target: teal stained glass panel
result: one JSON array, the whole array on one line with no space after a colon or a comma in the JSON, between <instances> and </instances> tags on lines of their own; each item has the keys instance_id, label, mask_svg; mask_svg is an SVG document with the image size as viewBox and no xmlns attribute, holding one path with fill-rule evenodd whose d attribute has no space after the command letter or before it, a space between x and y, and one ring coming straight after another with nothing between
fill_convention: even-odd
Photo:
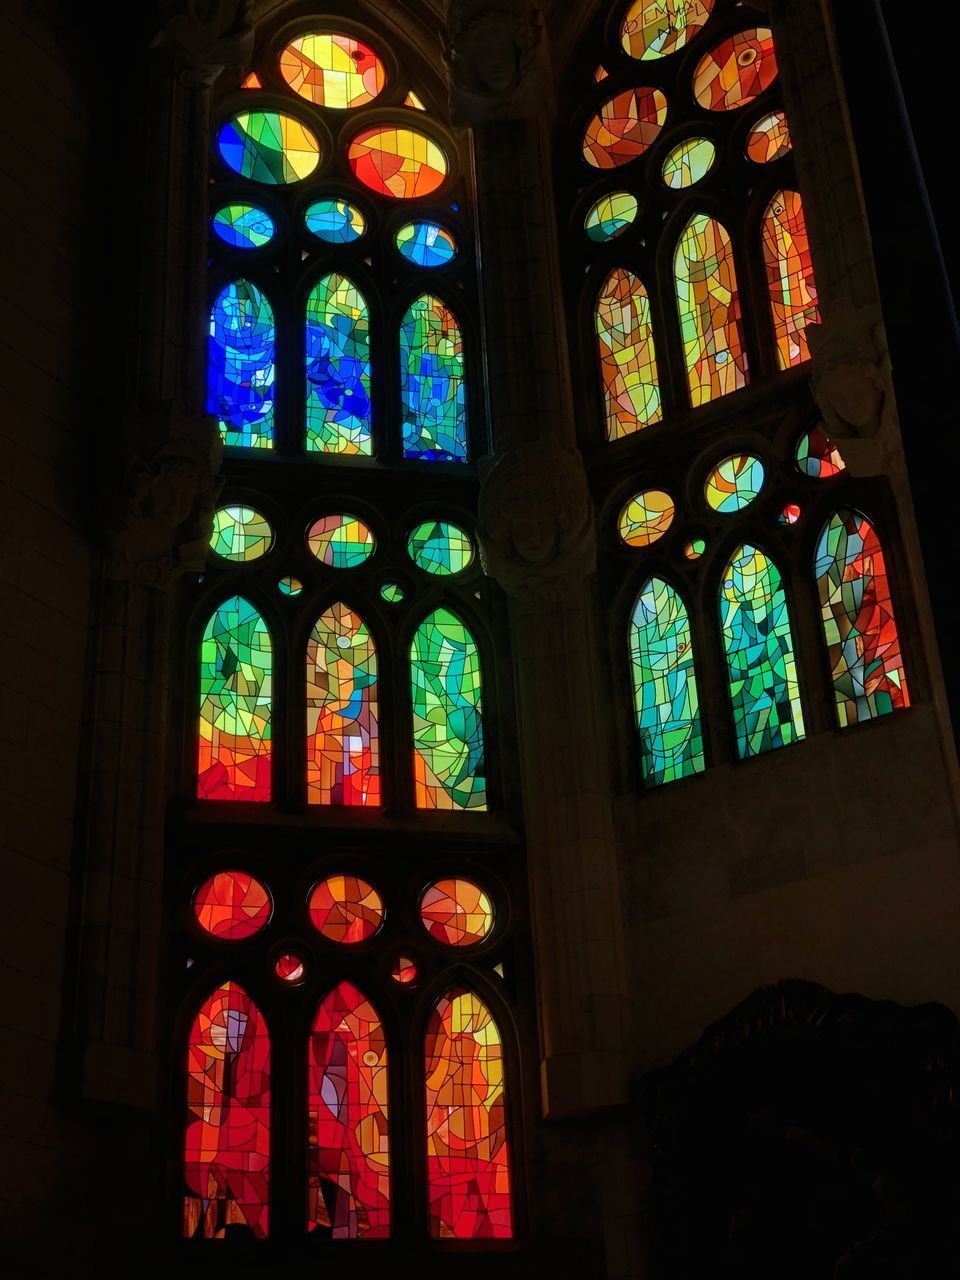
<instances>
[{"instance_id":1,"label":"teal stained glass panel","mask_svg":"<svg viewBox=\"0 0 960 1280\"><path fill-rule=\"evenodd\" d=\"M352 455L370 455L372 450L370 382L371 377L368 311L363 295L347 277L334 273L323 278L310 293L307 304L306 333L306 422L308 451Z\"/></svg>"}]
</instances>

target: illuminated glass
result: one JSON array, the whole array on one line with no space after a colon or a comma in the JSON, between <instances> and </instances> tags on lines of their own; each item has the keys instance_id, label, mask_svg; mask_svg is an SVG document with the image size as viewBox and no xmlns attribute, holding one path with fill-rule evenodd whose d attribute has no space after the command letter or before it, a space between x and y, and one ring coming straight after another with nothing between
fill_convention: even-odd
<instances>
[{"instance_id":1,"label":"illuminated glass","mask_svg":"<svg viewBox=\"0 0 960 1280\"><path fill-rule=\"evenodd\" d=\"M403 317L400 331L402 432L404 457L435 461L467 461L467 429L463 342L460 328L452 311L437 297L426 294L414 300Z\"/></svg>"},{"instance_id":2,"label":"illuminated glass","mask_svg":"<svg viewBox=\"0 0 960 1280\"><path fill-rule=\"evenodd\" d=\"M613 270L602 285L595 312L595 324L604 400L607 440L617 440L659 421L662 415L650 305L646 289L637 277L619 266Z\"/></svg>"},{"instance_id":3,"label":"illuminated glass","mask_svg":"<svg viewBox=\"0 0 960 1280\"><path fill-rule=\"evenodd\" d=\"M247 563L262 557L270 550L273 542L273 532L268 521L253 508L242 506L229 506L215 511L210 547L221 558L240 563Z\"/></svg>"},{"instance_id":4,"label":"illuminated glass","mask_svg":"<svg viewBox=\"0 0 960 1280\"><path fill-rule=\"evenodd\" d=\"M456 242L452 234L437 223L426 221L406 223L396 234L395 243L402 256L413 265L424 268L439 268L447 265L453 261L458 252Z\"/></svg>"},{"instance_id":5,"label":"illuminated glass","mask_svg":"<svg viewBox=\"0 0 960 1280\"><path fill-rule=\"evenodd\" d=\"M742 510L753 502L761 491L766 476L762 461L750 455L732 455L724 460L710 473L705 486L705 498L709 507L721 514L732 514Z\"/></svg>"},{"instance_id":6,"label":"illuminated glass","mask_svg":"<svg viewBox=\"0 0 960 1280\"><path fill-rule=\"evenodd\" d=\"M230 247L244 249L257 249L270 242L275 233L275 223L265 211L251 204L238 202L223 207L214 216L212 226L217 236Z\"/></svg>"},{"instance_id":7,"label":"illuminated glass","mask_svg":"<svg viewBox=\"0 0 960 1280\"><path fill-rule=\"evenodd\" d=\"M419 908L422 924L432 937L447 946L467 947L479 944L489 936L494 927L494 914L491 899L481 888L469 880L461 878L440 880L430 885L421 896Z\"/></svg>"},{"instance_id":8,"label":"illuminated glass","mask_svg":"<svg viewBox=\"0 0 960 1280\"><path fill-rule=\"evenodd\" d=\"M258 933L269 921L272 910L272 902L269 892L261 882L246 872L231 870L219 872L207 879L196 891L193 902L194 915L201 929L211 936L223 941L241 941Z\"/></svg>"},{"instance_id":9,"label":"illuminated glass","mask_svg":"<svg viewBox=\"0 0 960 1280\"><path fill-rule=\"evenodd\" d=\"M765 115L753 126L748 135L746 145L746 156L756 164L770 163L789 153L792 147L788 125L784 111L780 110Z\"/></svg>"},{"instance_id":10,"label":"illuminated glass","mask_svg":"<svg viewBox=\"0 0 960 1280\"><path fill-rule=\"evenodd\" d=\"M729 236L719 222L704 215L696 215L682 233L675 256L675 281L691 404L697 407L747 385L748 374L741 319L741 310L732 247Z\"/></svg>"},{"instance_id":11,"label":"illuminated glass","mask_svg":"<svg viewBox=\"0 0 960 1280\"><path fill-rule=\"evenodd\" d=\"M647 490L631 498L622 509L618 522L618 530L621 538L626 545L637 548L644 548L654 543L669 530L675 516L675 505L670 495L658 490Z\"/></svg>"},{"instance_id":12,"label":"illuminated glass","mask_svg":"<svg viewBox=\"0 0 960 1280\"><path fill-rule=\"evenodd\" d=\"M591 207L585 219L584 226L587 237L595 243L602 243L615 238L629 228L637 218L638 210L638 201L634 195L625 191L617 191L604 196Z\"/></svg>"},{"instance_id":13,"label":"illuminated glass","mask_svg":"<svg viewBox=\"0 0 960 1280\"><path fill-rule=\"evenodd\" d=\"M439 144L422 132L403 126L378 126L362 130L349 144L347 158L352 171L361 183L376 193L396 199L412 199L433 194L442 186L449 173L449 161Z\"/></svg>"},{"instance_id":14,"label":"illuminated glass","mask_svg":"<svg viewBox=\"0 0 960 1280\"><path fill-rule=\"evenodd\" d=\"M633 0L624 16L620 30L621 46L631 57L641 60L658 59L679 51L695 36L708 20L715 0Z\"/></svg>"},{"instance_id":15,"label":"illuminated glass","mask_svg":"<svg viewBox=\"0 0 960 1280\"><path fill-rule=\"evenodd\" d=\"M237 280L224 287L216 298L211 312L208 357L208 411L218 417L222 439L227 446L272 448L274 431L275 354L275 328L272 307L259 288L248 280Z\"/></svg>"},{"instance_id":16,"label":"illuminated glass","mask_svg":"<svg viewBox=\"0 0 960 1280\"><path fill-rule=\"evenodd\" d=\"M307 696L307 795L308 803L351 806L378 805L380 798L379 749L376 648L363 619L341 602L322 613L308 640L306 664Z\"/></svg>"},{"instance_id":17,"label":"illuminated glass","mask_svg":"<svg viewBox=\"0 0 960 1280\"><path fill-rule=\"evenodd\" d=\"M372 451L370 386L371 378L369 324L367 306L362 294L347 277L334 273L321 279L308 296L306 322L306 418L308 451L368 456Z\"/></svg>"},{"instance_id":18,"label":"illuminated glass","mask_svg":"<svg viewBox=\"0 0 960 1280\"><path fill-rule=\"evenodd\" d=\"M606 102L587 126L582 145L583 158L592 166L599 169L608 169L623 166L646 152L659 135L667 116L667 100L660 90L652 88L638 88L621 92Z\"/></svg>"},{"instance_id":19,"label":"illuminated glass","mask_svg":"<svg viewBox=\"0 0 960 1280\"><path fill-rule=\"evenodd\" d=\"M383 900L377 890L358 876L340 874L329 877L316 886L309 898L308 907L311 923L328 940L345 945L354 945L367 941L379 930L384 918Z\"/></svg>"},{"instance_id":20,"label":"illuminated glass","mask_svg":"<svg viewBox=\"0 0 960 1280\"><path fill-rule=\"evenodd\" d=\"M776 193L767 208L762 225L763 254L771 305L779 368L784 369L793 367L811 358L806 332L807 325L820 323L812 259L801 198L796 191L783 190Z\"/></svg>"},{"instance_id":21,"label":"illuminated glass","mask_svg":"<svg viewBox=\"0 0 960 1280\"><path fill-rule=\"evenodd\" d=\"M328 243L338 245L353 243L364 235L366 230L366 220L362 212L357 206L346 200L338 198L323 198L312 203L306 210L304 216L305 225L310 233Z\"/></svg>"},{"instance_id":22,"label":"illuminated glass","mask_svg":"<svg viewBox=\"0 0 960 1280\"><path fill-rule=\"evenodd\" d=\"M218 136L219 151L226 164L243 178L269 185L286 185L300 181L311 175L320 163L320 147L316 136L294 117L274 111L252 111L240 113L221 127Z\"/></svg>"},{"instance_id":23,"label":"illuminated glass","mask_svg":"<svg viewBox=\"0 0 960 1280\"><path fill-rule=\"evenodd\" d=\"M367 44L342 34L332 33L311 33L295 39L281 52L280 71L285 80L296 93L318 106L340 110L353 109L368 104L380 94L387 82L384 64Z\"/></svg>"},{"instance_id":24,"label":"illuminated glass","mask_svg":"<svg viewBox=\"0 0 960 1280\"><path fill-rule=\"evenodd\" d=\"M409 535L407 541L407 552L418 568L434 576L450 576L464 571L473 562L474 554L472 541L466 532L452 523L440 521L427 521L417 526Z\"/></svg>"},{"instance_id":25,"label":"illuminated glass","mask_svg":"<svg viewBox=\"0 0 960 1280\"><path fill-rule=\"evenodd\" d=\"M316 558L329 567L336 569L352 569L360 566L373 555L376 545L373 533L365 523L353 515L337 513L322 517L313 523L307 531L307 541L309 549Z\"/></svg>"},{"instance_id":26,"label":"illuminated glass","mask_svg":"<svg viewBox=\"0 0 960 1280\"><path fill-rule=\"evenodd\" d=\"M845 464L837 447L821 428L817 427L803 434L797 446L796 457L798 469L804 474L816 479L827 479L839 474L845 470Z\"/></svg>"},{"instance_id":27,"label":"illuminated glass","mask_svg":"<svg viewBox=\"0 0 960 1280\"><path fill-rule=\"evenodd\" d=\"M716 158L716 145L708 138L695 138L680 143L670 151L663 165L662 174L663 180L667 186L673 189L687 188L699 182L712 168Z\"/></svg>"},{"instance_id":28,"label":"illuminated glass","mask_svg":"<svg viewBox=\"0 0 960 1280\"><path fill-rule=\"evenodd\" d=\"M772 32L767 27L741 31L723 41L701 60L694 74L694 95L699 105L709 110L722 111L735 109L748 105L764 92L778 75Z\"/></svg>"}]
</instances>

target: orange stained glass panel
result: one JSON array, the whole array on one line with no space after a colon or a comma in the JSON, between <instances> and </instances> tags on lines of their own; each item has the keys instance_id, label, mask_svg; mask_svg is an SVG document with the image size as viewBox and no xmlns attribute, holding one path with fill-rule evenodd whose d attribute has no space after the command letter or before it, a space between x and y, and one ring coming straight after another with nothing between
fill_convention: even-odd
<instances>
[{"instance_id":1,"label":"orange stained glass panel","mask_svg":"<svg viewBox=\"0 0 960 1280\"><path fill-rule=\"evenodd\" d=\"M345 35L336 33L312 33L297 38L286 47L280 57L280 73L295 92L318 106L342 110L356 108L367 104L379 95L386 83L386 72L383 64L374 51L365 43Z\"/></svg>"},{"instance_id":2,"label":"orange stained glass panel","mask_svg":"<svg viewBox=\"0 0 960 1280\"><path fill-rule=\"evenodd\" d=\"M464 947L480 943L491 933L494 923L494 912L490 898L481 888L468 879L452 878L439 881L429 886L421 896L420 913L423 924L432 937L447 945Z\"/></svg>"},{"instance_id":3,"label":"orange stained glass panel","mask_svg":"<svg viewBox=\"0 0 960 1280\"><path fill-rule=\"evenodd\" d=\"M603 385L607 440L617 440L659 421L662 415L649 297L642 282L628 270L618 267L613 270L604 282L596 306L595 321L601 376Z\"/></svg>"},{"instance_id":4,"label":"orange stained glass panel","mask_svg":"<svg viewBox=\"0 0 960 1280\"><path fill-rule=\"evenodd\" d=\"M193 902L195 916L201 928L210 935L224 941L239 941L255 935L265 926L271 916L272 904L269 892L261 882L245 872L229 870L216 873L197 889Z\"/></svg>"},{"instance_id":5,"label":"orange stained glass panel","mask_svg":"<svg viewBox=\"0 0 960 1280\"><path fill-rule=\"evenodd\" d=\"M337 943L354 944L365 941L376 933L383 921L384 913L382 898L375 888L359 877L351 875L333 875L316 886L309 899L309 914L314 927L325 937Z\"/></svg>"},{"instance_id":6,"label":"orange stained glass panel","mask_svg":"<svg viewBox=\"0 0 960 1280\"><path fill-rule=\"evenodd\" d=\"M694 75L694 96L700 106L713 111L731 110L748 105L767 89L776 77L778 71L772 33L769 28L757 28L742 31L723 41L700 61Z\"/></svg>"},{"instance_id":7,"label":"orange stained glass panel","mask_svg":"<svg viewBox=\"0 0 960 1280\"><path fill-rule=\"evenodd\" d=\"M583 140L582 149L585 160L595 168L604 169L619 167L642 155L653 144L660 132L667 117L667 99L659 89L642 87L623 92L608 100L588 124Z\"/></svg>"},{"instance_id":8,"label":"orange stained glass panel","mask_svg":"<svg viewBox=\"0 0 960 1280\"><path fill-rule=\"evenodd\" d=\"M746 385L748 378L747 356L744 346L740 300L731 241L723 225L705 215L697 214L689 223L681 236L675 256L675 277L682 338L692 405L697 407Z\"/></svg>"},{"instance_id":9,"label":"orange stained glass panel","mask_svg":"<svg viewBox=\"0 0 960 1280\"><path fill-rule=\"evenodd\" d=\"M812 259L801 197L797 191L783 190L775 194L766 210L762 230L763 252L780 370L790 368L809 360L810 352L806 331L808 325L820 323Z\"/></svg>"},{"instance_id":10,"label":"orange stained glass panel","mask_svg":"<svg viewBox=\"0 0 960 1280\"><path fill-rule=\"evenodd\" d=\"M430 195L442 186L450 171L449 161L438 143L422 132L406 127L390 125L364 129L349 142L347 156L350 167L360 182L376 193L397 199L409 199Z\"/></svg>"}]
</instances>

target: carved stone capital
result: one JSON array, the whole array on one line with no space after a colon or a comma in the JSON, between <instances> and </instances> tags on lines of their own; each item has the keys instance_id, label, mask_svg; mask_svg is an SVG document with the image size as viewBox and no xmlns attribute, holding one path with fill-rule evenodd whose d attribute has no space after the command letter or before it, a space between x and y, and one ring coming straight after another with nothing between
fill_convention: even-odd
<instances>
[{"instance_id":1,"label":"carved stone capital","mask_svg":"<svg viewBox=\"0 0 960 1280\"><path fill-rule=\"evenodd\" d=\"M553 91L542 16L536 0L450 0L445 41L445 56L451 84L451 111L453 124L464 127L535 118L553 109Z\"/></svg>"},{"instance_id":2,"label":"carved stone capital","mask_svg":"<svg viewBox=\"0 0 960 1280\"><path fill-rule=\"evenodd\" d=\"M133 580L145 586L166 587L182 572L202 569L209 547L214 507L222 484L218 477L222 448L216 420L208 415L192 415L165 404L159 411L136 420L125 438L133 442L121 472L103 495L103 523L111 577Z\"/></svg>"},{"instance_id":3,"label":"carved stone capital","mask_svg":"<svg viewBox=\"0 0 960 1280\"><path fill-rule=\"evenodd\" d=\"M558 603L596 569L597 541L593 507L580 455L550 440L517 445L487 460L481 467L482 485L479 504L479 534L484 571L517 599L543 606Z\"/></svg>"},{"instance_id":4,"label":"carved stone capital","mask_svg":"<svg viewBox=\"0 0 960 1280\"><path fill-rule=\"evenodd\" d=\"M253 53L254 31L251 21L251 0L164 0L161 10L162 24L152 42L152 46L169 51L182 83L192 87L210 87L225 68L244 68L249 65Z\"/></svg>"}]
</instances>

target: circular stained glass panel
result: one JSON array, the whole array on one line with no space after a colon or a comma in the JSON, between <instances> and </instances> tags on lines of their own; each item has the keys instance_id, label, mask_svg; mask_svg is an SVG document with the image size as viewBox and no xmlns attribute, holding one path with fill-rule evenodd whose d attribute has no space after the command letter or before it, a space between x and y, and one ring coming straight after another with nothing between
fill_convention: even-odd
<instances>
[{"instance_id":1,"label":"circular stained glass panel","mask_svg":"<svg viewBox=\"0 0 960 1280\"><path fill-rule=\"evenodd\" d=\"M701 558L706 549L706 541L702 538L693 538L687 542L684 548L684 555L686 559L693 561Z\"/></svg>"},{"instance_id":2,"label":"circular stained glass panel","mask_svg":"<svg viewBox=\"0 0 960 1280\"><path fill-rule=\"evenodd\" d=\"M740 31L718 45L700 61L694 75L694 95L699 105L707 110L720 111L732 110L746 106L766 90L776 77L777 67L772 32L767 27Z\"/></svg>"},{"instance_id":3,"label":"circular stained glass panel","mask_svg":"<svg viewBox=\"0 0 960 1280\"><path fill-rule=\"evenodd\" d=\"M695 138L682 142L671 150L663 166L662 175L664 183L672 189L680 189L690 187L700 181L712 169L716 155L716 146L709 138Z\"/></svg>"},{"instance_id":4,"label":"circular stained glass panel","mask_svg":"<svg viewBox=\"0 0 960 1280\"><path fill-rule=\"evenodd\" d=\"M303 589L302 582L296 577L289 576L280 579L278 583L278 589L282 595L289 597L296 597L300 595Z\"/></svg>"},{"instance_id":5,"label":"circular stained glass panel","mask_svg":"<svg viewBox=\"0 0 960 1280\"><path fill-rule=\"evenodd\" d=\"M201 928L212 937L225 941L240 941L255 935L268 923L272 910L272 902L269 892L261 882L247 873L235 870L219 872L204 882L196 891L193 902L194 915Z\"/></svg>"},{"instance_id":6,"label":"circular stained glass panel","mask_svg":"<svg viewBox=\"0 0 960 1280\"><path fill-rule=\"evenodd\" d=\"M814 428L803 435L798 443L796 454L797 465L802 474L818 479L829 479L845 470L845 464L837 447L821 428Z\"/></svg>"},{"instance_id":7,"label":"circular stained glass panel","mask_svg":"<svg viewBox=\"0 0 960 1280\"><path fill-rule=\"evenodd\" d=\"M587 215L584 224L584 229L588 238L595 243L601 243L614 239L627 229L636 219L639 209L637 198L631 193L624 191L617 191L604 196L593 205Z\"/></svg>"},{"instance_id":8,"label":"circular stained glass panel","mask_svg":"<svg viewBox=\"0 0 960 1280\"><path fill-rule=\"evenodd\" d=\"M352 515L343 512L322 517L313 523L307 531L307 543L312 554L325 565L335 569L350 569L358 567L373 555L376 544L373 533L365 523Z\"/></svg>"},{"instance_id":9,"label":"circular stained glass panel","mask_svg":"<svg viewBox=\"0 0 960 1280\"><path fill-rule=\"evenodd\" d=\"M494 923L493 905L489 897L479 886L466 879L454 878L437 881L428 887L420 899L420 914L423 925L431 936L446 945L464 947L480 943L491 934Z\"/></svg>"},{"instance_id":10,"label":"circular stained glass panel","mask_svg":"<svg viewBox=\"0 0 960 1280\"><path fill-rule=\"evenodd\" d=\"M752 455L733 455L723 460L710 474L705 485L705 496L708 506L719 513L730 514L743 510L757 498L764 482L765 472L762 462Z\"/></svg>"},{"instance_id":11,"label":"circular stained glass panel","mask_svg":"<svg viewBox=\"0 0 960 1280\"><path fill-rule=\"evenodd\" d=\"M262 209L247 203L234 203L221 208L213 217L213 228L218 238L231 247L245 249L257 249L268 243L273 238L275 231L275 224L269 215Z\"/></svg>"},{"instance_id":12,"label":"circular stained glass panel","mask_svg":"<svg viewBox=\"0 0 960 1280\"><path fill-rule=\"evenodd\" d=\"M317 106L340 110L354 109L370 103L381 93L386 83L386 68L372 48L357 39L339 33L312 33L297 38L284 49L280 57L280 71L286 81L295 92Z\"/></svg>"},{"instance_id":13,"label":"circular stained glass panel","mask_svg":"<svg viewBox=\"0 0 960 1280\"><path fill-rule=\"evenodd\" d=\"M784 111L775 111L763 117L753 126L748 135L746 145L746 156L755 163L762 164L773 162L788 153L793 148Z\"/></svg>"},{"instance_id":14,"label":"circular stained glass panel","mask_svg":"<svg viewBox=\"0 0 960 1280\"><path fill-rule=\"evenodd\" d=\"M713 8L714 0L632 0L621 24L620 37L622 46L629 56L639 60L649 60L665 57L683 48L699 31L707 21Z\"/></svg>"},{"instance_id":15,"label":"circular stained glass panel","mask_svg":"<svg viewBox=\"0 0 960 1280\"><path fill-rule=\"evenodd\" d=\"M391 976L398 984L409 985L415 982L418 970L415 961L406 955L399 955L392 965Z\"/></svg>"},{"instance_id":16,"label":"circular stained glass panel","mask_svg":"<svg viewBox=\"0 0 960 1280\"><path fill-rule=\"evenodd\" d=\"M587 126L582 143L582 153L588 163L597 169L611 169L627 164L644 153L657 138L666 119L667 111L667 99L659 89L643 87L623 92L608 100Z\"/></svg>"},{"instance_id":17,"label":"circular stained glass panel","mask_svg":"<svg viewBox=\"0 0 960 1280\"><path fill-rule=\"evenodd\" d=\"M622 509L618 523L619 534L625 545L636 548L647 547L661 538L671 526L675 513L675 504L667 493L656 490L649 490L636 495Z\"/></svg>"},{"instance_id":18,"label":"circular stained glass panel","mask_svg":"<svg viewBox=\"0 0 960 1280\"><path fill-rule=\"evenodd\" d=\"M418 525L410 534L407 540L407 551L416 566L425 572L435 576L451 576L465 570L472 562L474 555L472 541L467 533L454 524L440 521L429 521Z\"/></svg>"},{"instance_id":19,"label":"circular stained glass panel","mask_svg":"<svg viewBox=\"0 0 960 1280\"><path fill-rule=\"evenodd\" d=\"M221 558L234 562L245 563L261 558L270 550L273 542L273 532L268 520L254 509L246 506L229 506L217 510L214 516L212 536L210 542L211 549Z\"/></svg>"},{"instance_id":20,"label":"circular stained glass panel","mask_svg":"<svg viewBox=\"0 0 960 1280\"><path fill-rule=\"evenodd\" d=\"M399 583L393 582L384 582L380 588L380 594L383 600L389 603L400 603L405 597L405 592L403 587Z\"/></svg>"},{"instance_id":21,"label":"circular stained glass panel","mask_svg":"<svg viewBox=\"0 0 960 1280\"><path fill-rule=\"evenodd\" d=\"M292 953L285 953L276 960L274 968L277 977L291 985L298 985L303 981L305 974L305 968L303 960L298 956Z\"/></svg>"},{"instance_id":22,"label":"circular stained glass panel","mask_svg":"<svg viewBox=\"0 0 960 1280\"><path fill-rule=\"evenodd\" d=\"M286 185L300 181L312 174L320 162L320 144L315 135L294 117L274 111L251 111L238 114L222 126L218 134L218 148L225 163L242 177L268 185Z\"/></svg>"},{"instance_id":23,"label":"circular stained glass panel","mask_svg":"<svg viewBox=\"0 0 960 1280\"><path fill-rule=\"evenodd\" d=\"M795 503L787 503L778 515L778 520L780 524L791 525L796 524L801 515L801 507Z\"/></svg>"},{"instance_id":24,"label":"circular stained glass panel","mask_svg":"<svg viewBox=\"0 0 960 1280\"><path fill-rule=\"evenodd\" d=\"M411 199L428 195L440 188L449 174L449 161L440 145L423 132L403 126L389 125L364 129L353 138L348 147L347 158L351 169L359 181L376 193L396 199Z\"/></svg>"},{"instance_id":25,"label":"circular stained glass panel","mask_svg":"<svg viewBox=\"0 0 960 1280\"><path fill-rule=\"evenodd\" d=\"M437 268L445 266L453 261L458 251L456 242L452 234L437 223L426 221L418 221L405 224L397 233L395 242L398 250L407 261L418 267L427 268Z\"/></svg>"},{"instance_id":26,"label":"circular stained glass panel","mask_svg":"<svg viewBox=\"0 0 960 1280\"><path fill-rule=\"evenodd\" d=\"M350 875L336 875L327 878L315 887L307 904L312 924L325 937L337 943L356 944L367 940L377 932L385 918L382 897L371 885L361 878Z\"/></svg>"},{"instance_id":27,"label":"circular stained glass panel","mask_svg":"<svg viewBox=\"0 0 960 1280\"><path fill-rule=\"evenodd\" d=\"M327 243L339 245L352 243L364 235L366 228L366 220L361 210L347 200L335 198L324 198L313 203L308 207L304 215L305 225L310 233Z\"/></svg>"}]
</instances>

